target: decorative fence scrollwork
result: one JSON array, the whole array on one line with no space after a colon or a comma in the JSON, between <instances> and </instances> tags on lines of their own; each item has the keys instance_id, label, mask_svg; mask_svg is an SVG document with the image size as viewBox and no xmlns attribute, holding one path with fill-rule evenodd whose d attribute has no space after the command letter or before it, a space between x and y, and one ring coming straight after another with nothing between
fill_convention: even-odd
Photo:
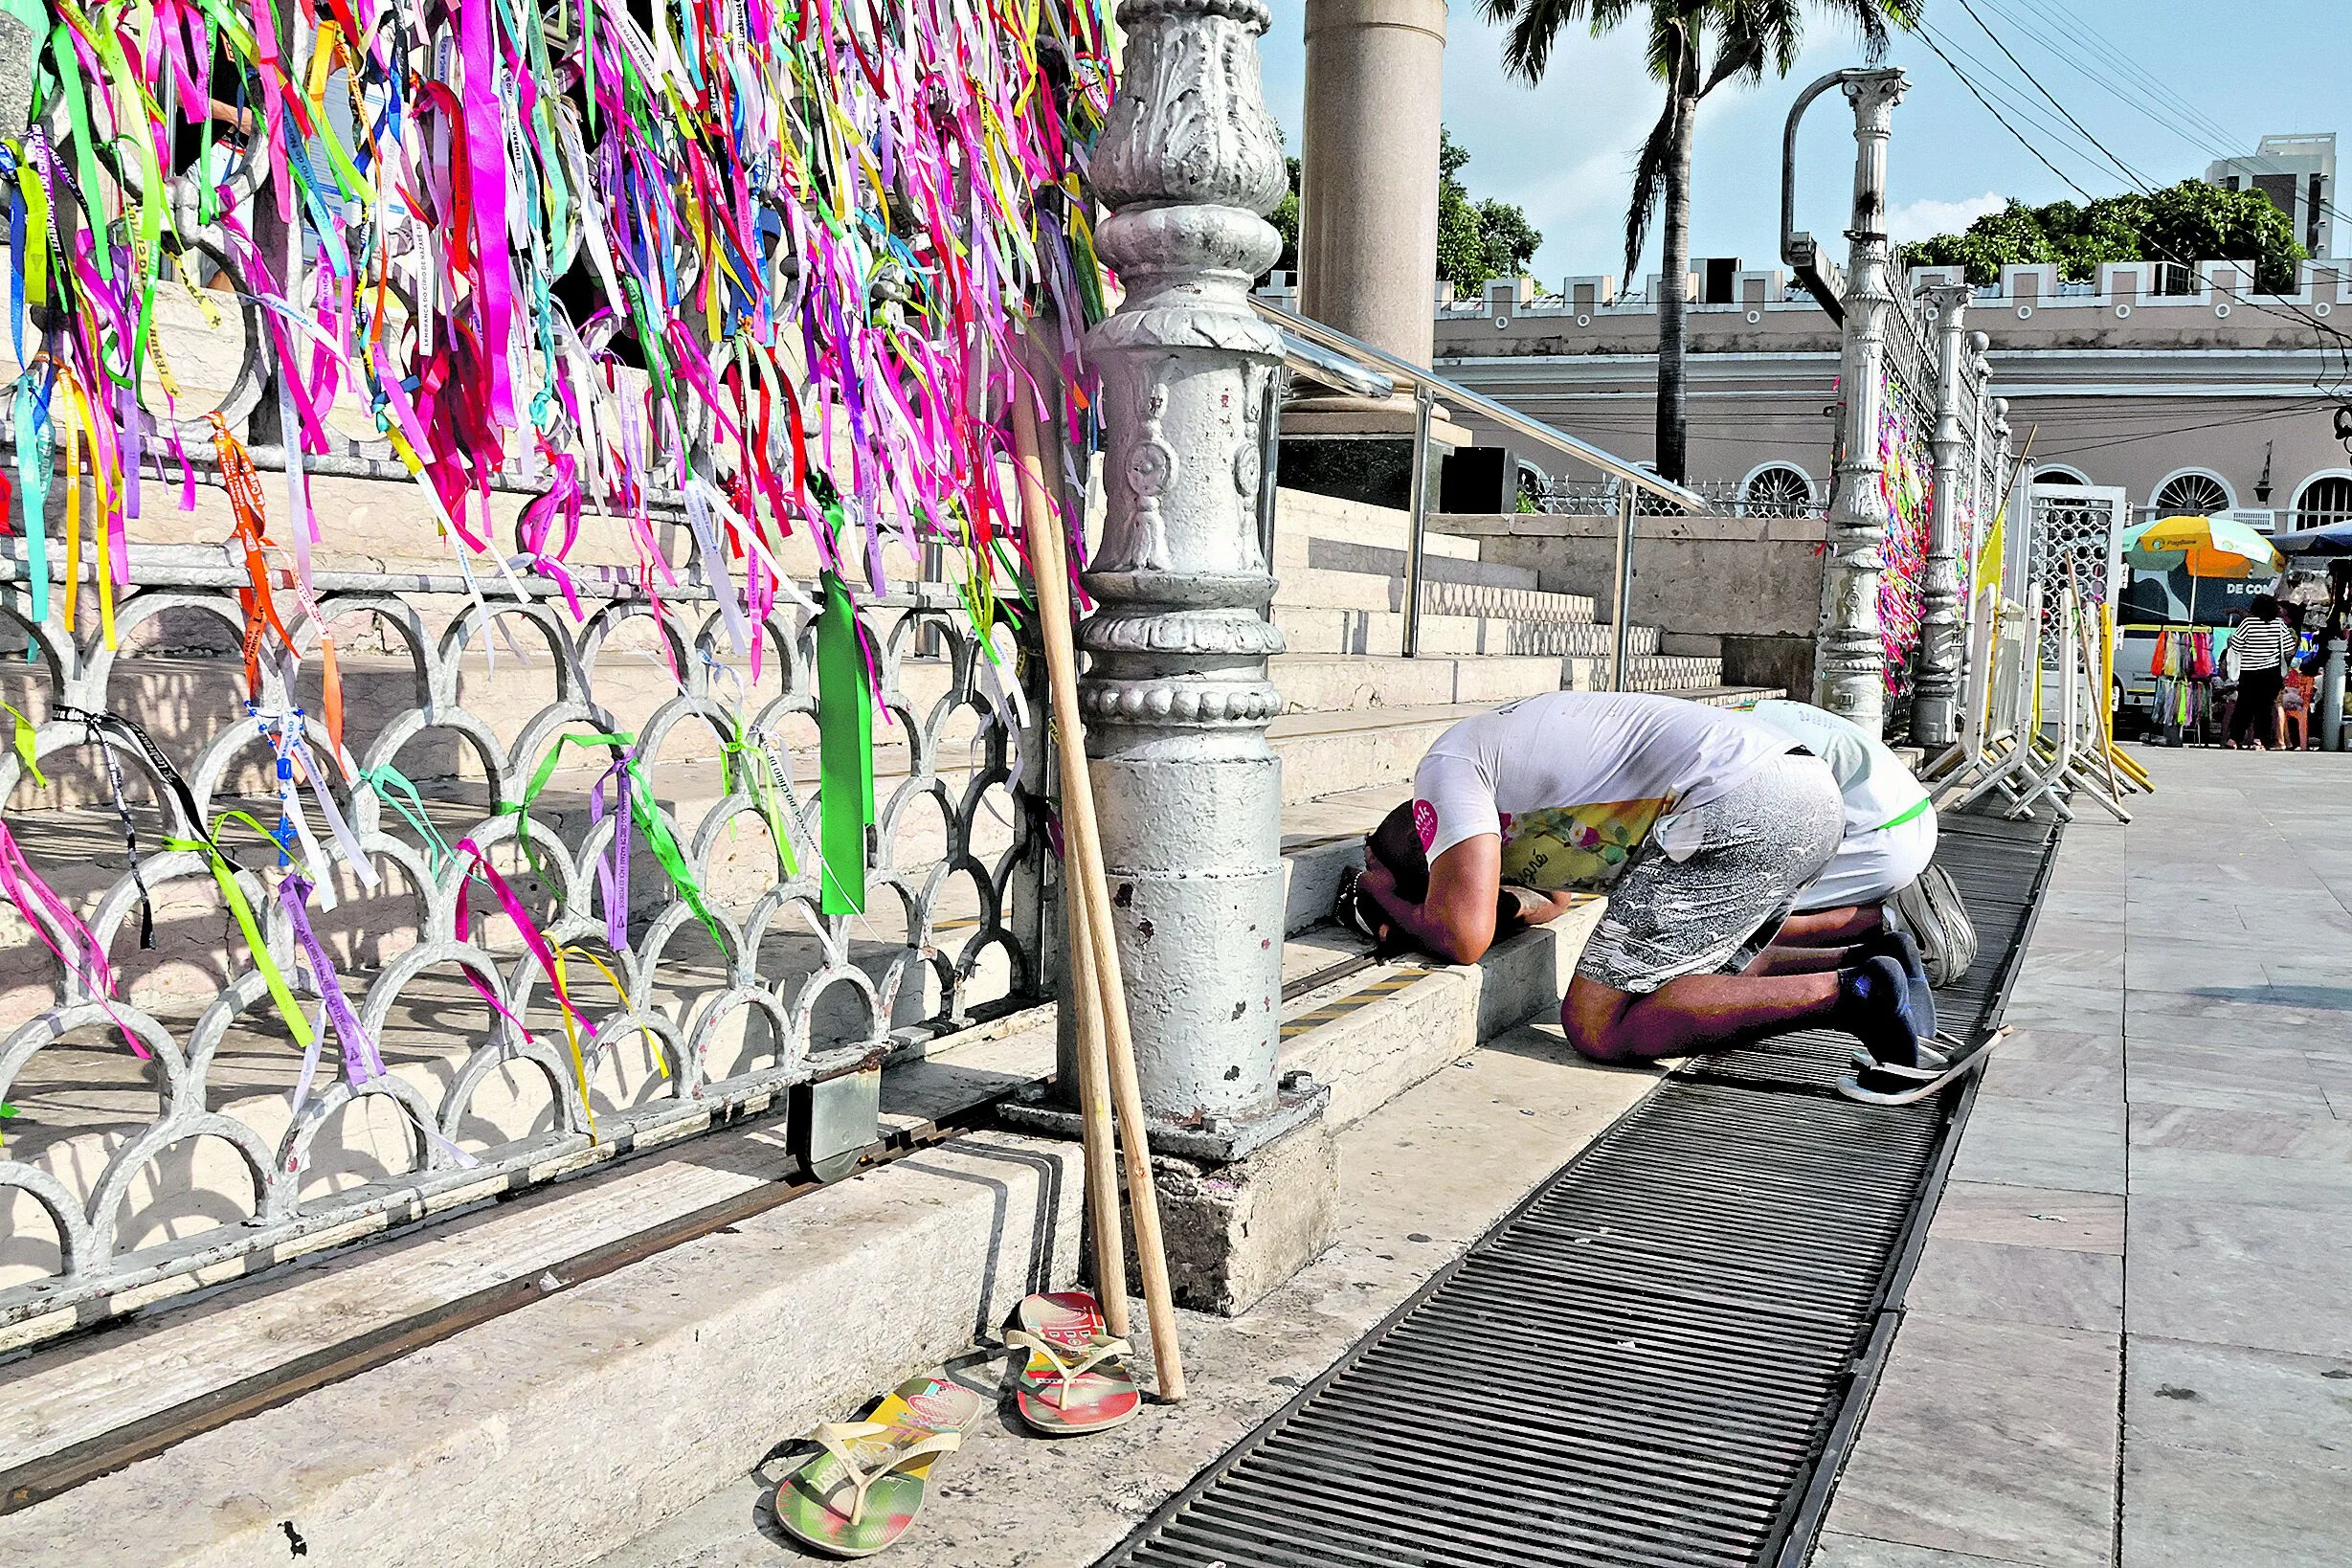
<instances>
[{"instance_id":1,"label":"decorative fence scrollwork","mask_svg":"<svg viewBox=\"0 0 2352 1568\"><path fill-rule=\"evenodd\" d=\"M2057 492L2036 489L2031 498L2029 580L2045 588L2041 653L2046 668L2059 663L2064 617L2060 594L2072 583L2085 602L2094 605L2112 602L2111 584L2119 569L2117 538L2130 520L2121 493L2094 490Z\"/></svg>"},{"instance_id":2,"label":"decorative fence scrollwork","mask_svg":"<svg viewBox=\"0 0 2352 1568\"><path fill-rule=\"evenodd\" d=\"M533 575L481 601L457 573L317 571L317 602L344 653L345 750L335 756L318 711L315 661L305 657L295 690L265 661L258 702L242 703L240 569L213 549L134 549L131 586L115 606L120 651L64 623L63 594L33 624L20 564L0 559L0 624L29 641L0 688L29 725L20 752L0 750L0 804L27 861L85 920L115 969L111 1000L0 904L0 1327L315 1242L549 1176L769 1105L789 1086L869 1064L892 1043L1040 996L1041 734L1029 728L1002 628L983 649L954 587L914 582L858 610L878 680L877 795L864 916L820 913L814 638L809 611L781 601L765 623L759 675L733 657L707 590L663 591L664 615L623 575L575 571L576 623L560 582ZM308 908L325 972L292 921L280 848L260 831L284 825L274 735L301 735L377 885L343 862ZM382 1065L329 1027L314 1076L238 927L233 885L301 1014L318 1022L324 988L341 986ZM464 911L475 849L499 872L559 962L551 972L478 881ZM298 760L294 802L321 841L334 835ZM623 748L638 767L633 785L613 770ZM319 626L295 621L296 643L315 649ZM207 835L229 853L217 876Z\"/></svg>"}]
</instances>

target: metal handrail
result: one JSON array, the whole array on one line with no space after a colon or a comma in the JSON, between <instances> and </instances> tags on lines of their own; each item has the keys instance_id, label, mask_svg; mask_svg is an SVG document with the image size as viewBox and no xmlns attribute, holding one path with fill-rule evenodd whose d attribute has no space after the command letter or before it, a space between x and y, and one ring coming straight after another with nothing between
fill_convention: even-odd
<instances>
[{"instance_id":1,"label":"metal handrail","mask_svg":"<svg viewBox=\"0 0 2352 1568\"><path fill-rule=\"evenodd\" d=\"M1656 495L1693 514L1711 514L1714 507L1700 494L1558 430L1465 386L1375 347L1335 329L1254 297L1251 302L1264 319L1317 347L1356 362L1361 369L1389 375L1399 387L1426 388L1447 406L1465 408L1526 439L1584 463Z\"/></svg>"},{"instance_id":2,"label":"metal handrail","mask_svg":"<svg viewBox=\"0 0 2352 1568\"><path fill-rule=\"evenodd\" d=\"M1388 396L1400 386L1413 389L1415 414L1409 502L1410 527L1404 575L1402 654L1418 658L1428 495L1427 450L1435 406L1440 396L1540 447L1599 470L1618 482L1618 526L1613 556L1611 690L1628 689L1632 554L1638 494L1646 491L1689 513L1709 514L1715 510L1704 496L1465 387L1337 330L1258 299L1251 300L1259 314L1281 330L1286 368L1365 395ZM1269 379L1264 423L1260 526L1265 560L1272 562L1281 374ZM1310 361L1300 348L1315 350L1321 358Z\"/></svg>"},{"instance_id":3,"label":"metal handrail","mask_svg":"<svg viewBox=\"0 0 2352 1568\"><path fill-rule=\"evenodd\" d=\"M1350 355L1328 349L1287 328L1281 333L1286 370L1310 376L1318 382L1359 396L1385 399L1395 392L1396 379L1373 369Z\"/></svg>"}]
</instances>

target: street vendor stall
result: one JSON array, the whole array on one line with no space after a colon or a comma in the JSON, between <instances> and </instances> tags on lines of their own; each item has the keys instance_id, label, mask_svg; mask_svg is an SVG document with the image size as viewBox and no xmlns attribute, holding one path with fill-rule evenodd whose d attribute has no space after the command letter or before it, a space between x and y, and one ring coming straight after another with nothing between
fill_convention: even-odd
<instances>
[{"instance_id":1,"label":"street vendor stall","mask_svg":"<svg viewBox=\"0 0 2352 1568\"><path fill-rule=\"evenodd\" d=\"M2233 519L2178 515L2135 526L2122 536L2122 560L2133 571L2120 607L2121 638L2117 671L2119 706L2163 734L2169 744L2206 740L2221 722L2223 667L2230 626L2240 619L2255 595L2269 590L2283 561L2267 538Z\"/></svg>"}]
</instances>

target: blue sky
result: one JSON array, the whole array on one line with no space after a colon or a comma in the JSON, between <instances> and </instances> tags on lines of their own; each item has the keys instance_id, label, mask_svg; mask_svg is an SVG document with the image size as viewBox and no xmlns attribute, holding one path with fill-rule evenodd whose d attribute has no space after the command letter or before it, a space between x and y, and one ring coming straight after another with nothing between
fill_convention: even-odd
<instances>
[{"instance_id":1,"label":"blue sky","mask_svg":"<svg viewBox=\"0 0 2352 1568\"><path fill-rule=\"evenodd\" d=\"M2155 185L2202 174L2218 146L2249 154L2262 134L2338 131L2352 157L2352 0L2231 0L2224 6L2177 0L1967 0L2030 70L2095 138ZM1530 90L1501 72L1501 31L1483 20L1477 0L1455 0L1445 67L1445 123L1473 157L1464 176L1473 194L1519 201L1545 238L1532 270L1553 289L1564 276L1617 272L1629 168L1662 101L1660 86L1646 76L1631 28L1597 41L1579 32L1562 38L1543 85ZM1890 175L1893 233L1905 239L1960 226L2005 194L2039 203L2073 193L2002 128L1920 39L1899 38L1891 58L1913 81L1895 116ZM1791 78L1747 89L1721 87L1704 103L1695 155L1693 255L1739 257L1750 266L1777 265L1780 137L1788 103L1804 81L1862 59L1851 34L1817 15ZM2028 123L1995 92L1995 101L2061 168L2095 195L2129 188L2123 175L2059 139L2081 142L2000 54L1958 0L1927 0L1927 23L1962 69L2030 99L2057 132ZM1808 115L1800 149L1799 226L1832 235L1842 228L1851 171L1850 120L1841 101L1824 98ZM1296 153L1303 80L1302 0L1275 0L1273 28L1262 45L1266 97ZM2111 60L2117 51L2214 123L2190 127Z\"/></svg>"}]
</instances>

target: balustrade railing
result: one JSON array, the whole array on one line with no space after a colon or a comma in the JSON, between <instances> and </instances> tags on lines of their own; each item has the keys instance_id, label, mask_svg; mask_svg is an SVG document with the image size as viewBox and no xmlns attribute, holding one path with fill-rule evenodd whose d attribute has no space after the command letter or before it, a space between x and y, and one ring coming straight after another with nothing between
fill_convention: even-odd
<instances>
[{"instance_id":1,"label":"balustrade railing","mask_svg":"<svg viewBox=\"0 0 2352 1568\"><path fill-rule=\"evenodd\" d=\"M856 612L880 703L864 914L826 912L812 605L781 602L752 625L759 663L734 654L715 595L686 573L656 602L636 571L573 563L566 575L317 559L314 616L286 610L301 673L260 661L258 700L244 702L242 568L213 547L134 546L107 647L87 570L71 612L60 579L34 621L22 557L0 557L0 627L17 635L0 692L23 715L16 750L0 752L0 804L26 863L83 920L112 971L103 988L60 925L37 933L0 908L0 1339L30 1335L130 1289L153 1294L562 1173L773 1105L793 1087L875 1068L893 1046L1041 997L1042 749L1004 621L982 645L958 586L913 579ZM331 744L316 651L324 628L337 643L343 745ZM414 488L351 484L394 510ZM397 553L399 528L389 522L369 546Z\"/></svg>"}]
</instances>

